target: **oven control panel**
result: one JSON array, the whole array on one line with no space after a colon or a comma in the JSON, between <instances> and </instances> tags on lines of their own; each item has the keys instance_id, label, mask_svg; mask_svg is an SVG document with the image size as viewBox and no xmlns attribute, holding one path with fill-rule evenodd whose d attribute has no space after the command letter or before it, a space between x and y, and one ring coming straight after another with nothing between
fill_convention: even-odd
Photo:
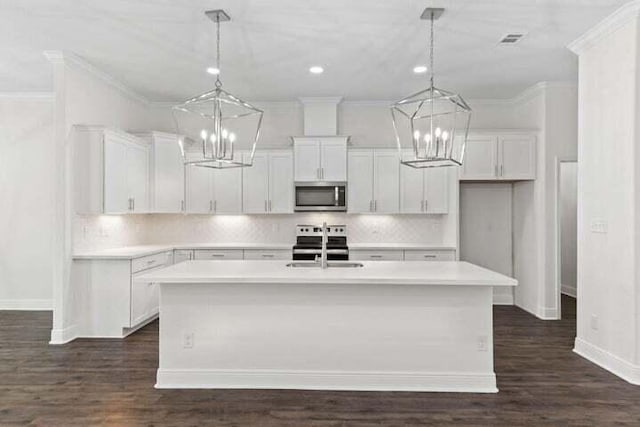
<instances>
[{"instance_id":1,"label":"oven control panel","mask_svg":"<svg viewBox=\"0 0 640 427\"><path fill-rule=\"evenodd\" d=\"M296 236L322 236L322 226L314 225L296 225ZM327 225L327 234L330 236L346 236L346 225Z\"/></svg>"}]
</instances>

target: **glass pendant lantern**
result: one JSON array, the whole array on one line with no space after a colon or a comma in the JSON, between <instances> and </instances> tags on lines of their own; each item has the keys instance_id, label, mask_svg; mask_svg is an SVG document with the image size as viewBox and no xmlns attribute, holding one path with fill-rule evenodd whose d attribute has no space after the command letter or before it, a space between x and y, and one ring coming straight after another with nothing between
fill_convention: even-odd
<instances>
[{"instance_id":1,"label":"glass pendant lantern","mask_svg":"<svg viewBox=\"0 0 640 427\"><path fill-rule=\"evenodd\" d=\"M211 74L216 74L215 89L191 98L173 107L172 111L178 135L186 135L187 139L180 139L180 148L183 154L185 165L191 165L219 169L252 166L256 147L259 138L263 115L263 111L224 90L220 78L220 23L231 20L229 16L224 10L212 10L204 13L216 24L216 67L208 70ZM243 159L236 150L239 145L250 146L250 154Z\"/></svg>"},{"instance_id":2,"label":"glass pendant lantern","mask_svg":"<svg viewBox=\"0 0 640 427\"><path fill-rule=\"evenodd\" d=\"M429 87L419 92L404 98L390 106L397 145L401 163L410 167L419 168L454 166L462 165L470 123L471 109L460 95L434 86L434 23L445 11L441 8L427 8L420 17L430 21L430 62L429 66L430 80ZM403 147L411 147L409 156Z\"/></svg>"}]
</instances>

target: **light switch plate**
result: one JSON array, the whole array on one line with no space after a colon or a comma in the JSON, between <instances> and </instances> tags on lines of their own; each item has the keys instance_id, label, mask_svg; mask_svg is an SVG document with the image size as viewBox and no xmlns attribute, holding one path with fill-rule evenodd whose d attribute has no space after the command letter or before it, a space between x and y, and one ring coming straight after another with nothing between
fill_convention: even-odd
<instances>
[{"instance_id":1,"label":"light switch plate","mask_svg":"<svg viewBox=\"0 0 640 427\"><path fill-rule=\"evenodd\" d=\"M591 226L590 229L592 233L596 233L605 234L608 232L608 225L606 221L600 220L595 220L591 222Z\"/></svg>"}]
</instances>

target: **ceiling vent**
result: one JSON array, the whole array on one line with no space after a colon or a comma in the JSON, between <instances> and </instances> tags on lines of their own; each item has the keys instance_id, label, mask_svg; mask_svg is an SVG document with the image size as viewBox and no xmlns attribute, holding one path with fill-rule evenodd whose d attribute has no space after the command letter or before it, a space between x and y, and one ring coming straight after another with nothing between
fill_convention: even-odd
<instances>
[{"instance_id":1,"label":"ceiling vent","mask_svg":"<svg viewBox=\"0 0 640 427\"><path fill-rule=\"evenodd\" d=\"M517 33L513 32L515 33L509 33L504 35L499 42L499 44L504 45L512 45L516 44L521 41L521 39L526 35L523 33Z\"/></svg>"}]
</instances>

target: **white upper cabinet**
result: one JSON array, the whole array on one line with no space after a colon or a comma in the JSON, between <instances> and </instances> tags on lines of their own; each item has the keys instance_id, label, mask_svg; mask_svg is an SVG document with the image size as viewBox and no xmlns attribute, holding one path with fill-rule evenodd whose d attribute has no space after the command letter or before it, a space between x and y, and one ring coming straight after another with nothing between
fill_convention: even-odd
<instances>
[{"instance_id":1,"label":"white upper cabinet","mask_svg":"<svg viewBox=\"0 0 640 427\"><path fill-rule=\"evenodd\" d=\"M461 175L461 179L468 180L489 180L496 179L497 169L497 137L493 136L472 136L470 135L467 140L463 161Z\"/></svg>"},{"instance_id":2,"label":"white upper cabinet","mask_svg":"<svg viewBox=\"0 0 640 427\"><path fill-rule=\"evenodd\" d=\"M72 132L74 159L74 199L76 213L99 214L145 213L149 211L149 164L150 154L149 145L144 141L134 136L118 130L100 127L82 126L75 126Z\"/></svg>"},{"instance_id":3,"label":"white upper cabinet","mask_svg":"<svg viewBox=\"0 0 640 427\"><path fill-rule=\"evenodd\" d=\"M347 208L349 213L369 213L373 211L373 179L374 173L373 150L350 150L348 156L348 181L347 185L348 199Z\"/></svg>"},{"instance_id":4,"label":"white upper cabinet","mask_svg":"<svg viewBox=\"0 0 640 427\"><path fill-rule=\"evenodd\" d=\"M536 176L536 137L530 133L515 133L470 135L468 139L460 179L469 181L512 180L533 180Z\"/></svg>"},{"instance_id":5,"label":"white upper cabinet","mask_svg":"<svg viewBox=\"0 0 640 427\"><path fill-rule=\"evenodd\" d=\"M186 213L234 214L242 212L242 173L241 168L218 169L191 165L186 165ZM198 154L186 152L187 158L202 157Z\"/></svg>"},{"instance_id":6,"label":"white upper cabinet","mask_svg":"<svg viewBox=\"0 0 640 427\"><path fill-rule=\"evenodd\" d=\"M293 159L292 152L283 150L281 151L274 151L269 154L269 196L268 209L269 213L292 213L294 202Z\"/></svg>"},{"instance_id":7,"label":"white upper cabinet","mask_svg":"<svg viewBox=\"0 0 640 427\"><path fill-rule=\"evenodd\" d=\"M373 208L375 213L399 213L399 169L400 163L397 150L374 150L374 199Z\"/></svg>"},{"instance_id":8,"label":"white upper cabinet","mask_svg":"<svg viewBox=\"0 0 640 427\"><path fill-rule=\"evenodd\" d=\"M347 207L349 213L397 213L399 209L399 159L395 150L350 150L348 156L349 161L348 168L349 172L348 181L348 203Z\"/></svg>"},{"instance_id":9,"label":"white upper cabinet","mask_svg":"<svg viewBox=\"0 0 640 427\"><path fill-rule=\"evenodd\" d=\"M242 179L243 213L293 213L293 157L290 151L279 150L264 152L256 152L253 166L242 168Z\"/></svg>"},{"instance_id":10,"label":"white upper cabinet","mask_svg":"<svg viewBox=\"0 0 640 427\"><path fill-rule=\"evenodd\" d=\"M185 169L178 135L159 132L149 132L135 135L149 143L151 148L150 170L150 211L161 213L179 213L185 210Z\"/></svg>"},{"instance_id":11,"label":"white upper cabinet","mask_svg":"<svg viewBox=\"0 0 640 427\"><path fill-rule=\"evenodd\" d=\"M213 197L212 185L213 169L209 168L196 166L192 164L185 166L186 182L186 213L212 213L213 209ZM196 158L195 154L186 153L187 159Z\"/></svg>"},{"instance_id":12,"label":"white upper cabinet","mask_svg":"<svg viewBox=\"0 0 640 427\"><path fill-rule=\"evenodd\" d=\"M427 214L446 214L449 210L449 181L455 169L447 167L425 168L414 168L404 165L400 166L400 212L404 213Z\"/></svg>"},{"instance_id":13,"label":"white upper cabinet","mask_svg":"<svg viewBox=\"0 0 640 427\"><path fill-rule=\"evenodd\" d=\"M294 139L294 176L296 182L312 182L319 181L336 182L334 181L342 182L347 180L347 137L300 137Z\"/></svg>"},{"instance_id":14,"label":"white upper cabinet","mask_svg":"<svg viewBox=\"0 0 640 427\"><path fill-rule=\"evenodd\" d=\"M507 180L530 180L535 179L536 173L535 138L531 135L516 135L512 136L500 136L498 139L498 155L500 163L499 178Z\"/></svg>"}]
</instances>

